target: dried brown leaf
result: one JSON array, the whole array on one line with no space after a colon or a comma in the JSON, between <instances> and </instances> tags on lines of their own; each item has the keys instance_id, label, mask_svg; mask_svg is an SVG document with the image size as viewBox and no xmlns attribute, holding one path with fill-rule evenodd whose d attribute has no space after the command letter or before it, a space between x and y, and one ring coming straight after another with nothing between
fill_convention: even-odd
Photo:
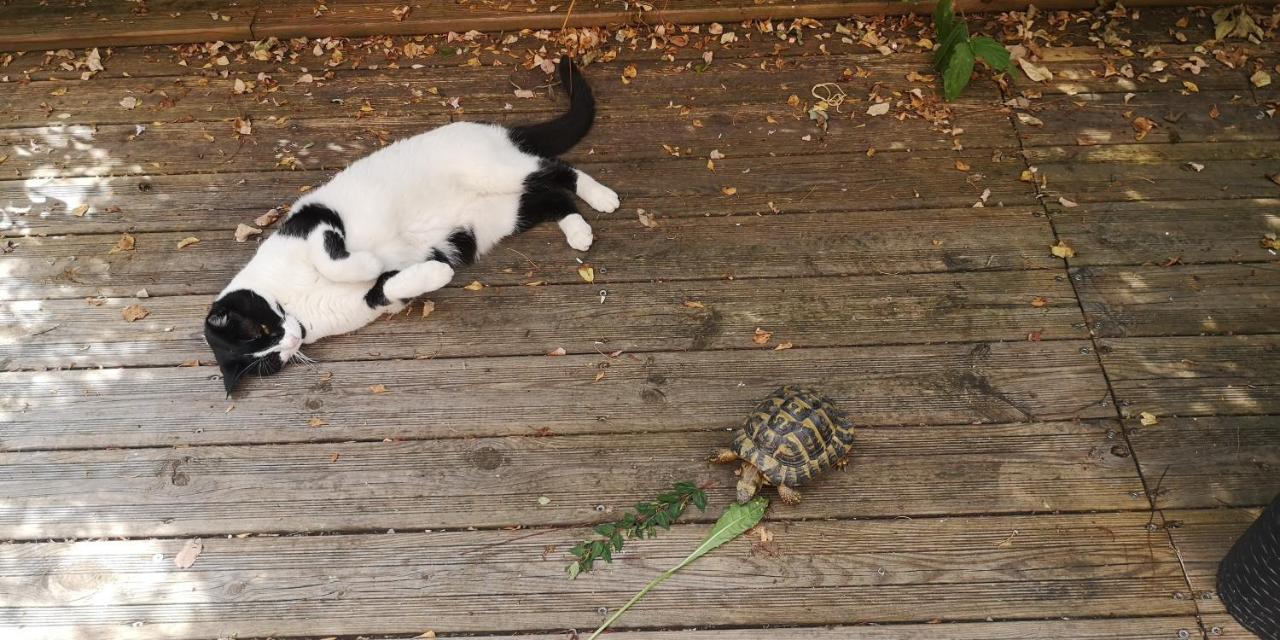
<instances>
[{"instance_id":1,"label":"dried brown leaf","mask_svg":"<svg viewBox=\"0 0 1280 640\"><path fill-rule=\"evenodd\" d=\"M134 304L126 307L122 310L122 316L126 321L131 323L144 318L150 314L150 311L138 304Z\"/></svg>"}]
</instances>

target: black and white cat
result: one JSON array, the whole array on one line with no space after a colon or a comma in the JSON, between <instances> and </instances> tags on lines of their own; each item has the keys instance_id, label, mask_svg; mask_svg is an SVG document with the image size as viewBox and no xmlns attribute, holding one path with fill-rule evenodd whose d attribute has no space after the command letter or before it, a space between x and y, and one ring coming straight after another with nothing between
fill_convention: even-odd
<instances>
[{"instance_id":1,"label":"black and white cat","mask_svg":"<svg viewBox=\"0 0 1280 640\"><path fill-rule=\"evenodd\" d=\"M471 122L453 123L394 143L351 164L326 184L298 199L276 233L264 240L255 255L214 302L205 322L205 336L217 359L228 395L245 374L270 375L298 356L300 347L324 337L356 330L384 314L401 310L410 299L446 286L456 268L471 262L503 238L546 221L557 221L572 249L587 251L593 240L592 229L576 209L574 193L596 210L610 213L619 206L618 194L556 157L583 139L594 121L595 103L589 86L566 55L558 65L559 79L571 98L568 112L549 122L512 128Z\"/></svg>"}]
</instances>

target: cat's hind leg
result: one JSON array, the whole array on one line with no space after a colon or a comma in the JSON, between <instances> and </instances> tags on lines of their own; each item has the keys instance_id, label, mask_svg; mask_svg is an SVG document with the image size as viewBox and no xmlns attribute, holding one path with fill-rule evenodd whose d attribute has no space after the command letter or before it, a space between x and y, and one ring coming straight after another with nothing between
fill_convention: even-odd
<instances>
[{"instance_id":1,"label":"cat's hind leg","mask_svg":"<svg viewBox=\"0 0 1280 640\"><path fill-rule=\"evenodd\" d=\"M517 229L525 230L543 222L557 221L569 245L576 250L585 251L589 249L594 240L592 228L580 214L569 192L563 189L543 187L525 193L521 196L518 214Z\"/></svg>"},{"instance_id":2,"label":"cat's hind leg","mask_svg":"<svg viewBox=\"0 0 1280 640\"><path fill-rule=\"evenodd\" d=\"M575 193L594 209L603 213L610 213L616 210L620 203L620 198L616 192L600 183L581 170L575 169L576 175Z\"/></svg>"},{"instance_id":3,"label":"cat's hind leg","mask_svg":"<svg viewBox=\"0 0 1280 640\"><path fill-rule=\"evenodd\" d=\"M314 230L307 238L309 255L314 266L329 281L341 283L366 282L376 279L382 271L382 264L372 253L366 252L348 253L344 237L340 231L321 227Z\"/></svg>"},{"instance_id":4,"label":"cat's hind leg","mask_svg":"<svg viewBox=\"0 0 1280 640\"><path fill-rule=\"evenodd\" d=\"M392 275L384 282L382 290L386 298L394 300L408 300L442 288L450 282L454 275L454 270L449 264L435 260L430 260L412 265Z\"/></svg>"}]
</instances>

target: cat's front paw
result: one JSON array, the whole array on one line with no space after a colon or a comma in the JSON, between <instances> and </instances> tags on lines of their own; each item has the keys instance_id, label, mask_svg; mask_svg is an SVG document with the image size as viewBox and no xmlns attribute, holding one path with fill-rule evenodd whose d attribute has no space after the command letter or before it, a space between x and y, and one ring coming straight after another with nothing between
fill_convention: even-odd
<instances>
[{"instance_id":1,"label":"cat's front paw","mask_svg":"<svg viewBox=\"0 0 1280 640\"><path fill-rule=\"evenodd\" d=\"M591 208L603 213L611 213L619 207L620 199L617 193L611 189L593 180L591 183L579 185L578 194Z\"/></svg>"},{"instance_id":2,"label":"cat's front paw","mask_svg":"<svg viewBox=\"0 0 1280 640\"><path fill-rule=\"evenodd\" d=\"M454 271L451 266L446 263L437 261L430 261L410 266L388 279L384 285L383 290L386 297L395 300L404 300L411 299L423 294L440 289L447 285L454 276Z\"/></svg>"}]
</instances>

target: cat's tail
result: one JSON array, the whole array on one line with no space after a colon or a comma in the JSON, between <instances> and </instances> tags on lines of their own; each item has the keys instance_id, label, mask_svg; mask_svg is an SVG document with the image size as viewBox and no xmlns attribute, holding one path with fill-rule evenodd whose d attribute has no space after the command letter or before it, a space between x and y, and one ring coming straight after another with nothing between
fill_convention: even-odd
<instances>
[{"instance_id":1,"label":"cat's tail","mask_svg":"<svg viewBox=\"0 0 1280 640\"><path fill-rule=\"evenodd\" d=\"M543 157L554 157L565 153L585 137L593 124L595 113L595 101L591 90L580 70L567 55L563 55L557 67L560 82L568 94L570 102L568 111L555 119L542 123L511 128L511 138L523 151Z\"/></svg>"}]
</instances>

